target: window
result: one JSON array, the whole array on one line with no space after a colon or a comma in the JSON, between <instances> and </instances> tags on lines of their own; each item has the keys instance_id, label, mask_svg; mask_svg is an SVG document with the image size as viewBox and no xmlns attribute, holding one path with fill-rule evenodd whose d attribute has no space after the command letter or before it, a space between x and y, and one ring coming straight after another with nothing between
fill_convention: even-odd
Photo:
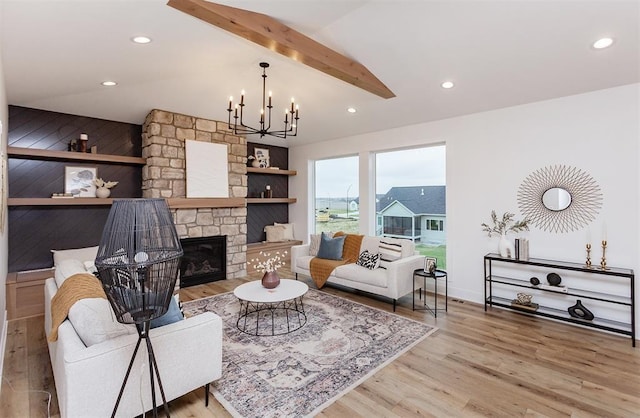
<instances>
[{"instance_id":1,"label":"window","mask_svg":"<svg viewBox=\"0 0 640 418\"><path fill-rule=\"evenodd\" d=\"M410 149L377 153L375 157L376 165L376 215L377 223L376 234L413 240L416 244L416 249L423 255L437 257L439 268L446 268L446 211L445 146L441 145Z\"/></svg>"},{"instance_id":2,"label":"window","mask_svg":"<svg viewBox=\"0 0 640 418\"><path fill-rule=\"evenodd\" d=\"M342 231L348 233L359 233L359 225L358 156L344 157L315 161L315 233L334 231L332 232Z\"/></svg>"}]
</instances>

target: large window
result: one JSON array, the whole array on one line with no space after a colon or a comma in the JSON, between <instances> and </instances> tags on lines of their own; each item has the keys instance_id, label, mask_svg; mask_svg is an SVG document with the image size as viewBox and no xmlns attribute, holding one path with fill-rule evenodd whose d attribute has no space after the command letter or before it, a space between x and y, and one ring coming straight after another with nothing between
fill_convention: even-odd
<instances>
[{"instance_id":1,"label":"large window","mask_svg":"<svg viewBox=\"0 0 640 418\"><path fill-rule=\"evenodd\" d=\"M346 157L315 161L315 233L330 231L334 232L341 231L349 233L359 233L359 209L358 156Z\"/></svg>"},{"instance_id":2,"label":"large window","mask_svg":"<svg viewBox=\"0 0 640 418\"><path fill-rule=\"evenodd\" d=\"M378 153L376 155L376 235L410 239L416 243L416 248L421 254L436 257L438 261L438 268L446 268L446 211L445 146L431 146L427 147Z\"/></svg>"}]
</instances>

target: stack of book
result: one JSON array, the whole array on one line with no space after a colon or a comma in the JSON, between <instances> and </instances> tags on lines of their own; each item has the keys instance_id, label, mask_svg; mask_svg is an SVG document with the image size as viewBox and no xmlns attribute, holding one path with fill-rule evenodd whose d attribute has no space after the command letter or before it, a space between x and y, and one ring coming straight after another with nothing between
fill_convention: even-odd
<instances>
[{"instance_id":1,"label":"stack of book","mask_svg":"<svg viewBox=\"0 0 640 418\"><path fill-rule=\"evenodd\" d=\"M529 240L524 238L515 238L515 259L527 261L529 258Z\"/></svg>"}]
</instances>

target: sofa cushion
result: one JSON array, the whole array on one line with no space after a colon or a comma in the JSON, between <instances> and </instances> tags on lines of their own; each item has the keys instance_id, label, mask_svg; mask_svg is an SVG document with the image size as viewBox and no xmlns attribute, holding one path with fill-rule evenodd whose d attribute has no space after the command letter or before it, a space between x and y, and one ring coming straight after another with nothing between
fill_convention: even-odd
<instances>
[{"instance_id":1,"label":"sofa cushion","mask_svg":"<svg viewBox=\"0 0 640 418\"><path fill-rule=\"evenodd\" d=\"M310 234L309 247L309 255L312 256L317 256L320 244L321 238L321 234ZM324 232L325 235L331 238L333 237L333 232Z\"/></svg>"},{"instance_id":2,"label":"sofa cushion","mask_svg":"<svg viewBox=\"0 0 640 418\"><path fill-rule=\"evenodd\" d=\"M68 318L79 337L87 347L124 335L137 333L135 325L123 324L118 322L115 315L112 310L110 304L106 299L98 298L86 298L75 302L69 311Z\"/></svg>"},{"instance_id":3,"label":"sofa cushion","mask_svg":"<svg viewBox=\"0 0 640 418\"><path fill-rule=\"evenodd\" d=\"M366 268L372 270L379 266L379 254L369 252L368 250L363 250L360 254L356 263L358 265Z\"/></svg>"},{"instance_id":4,"label":"sofa cushion","mask_svg":"<svg viewBox=\"0 0 640 418\"><path fill-rule=\"evenodd\" d=\"M338 237L331 238L322 231L320 245L317 256L318 258L334 260L342 260L342 256L346 234Z\"/></svg>"},{"instance_id":5,"label":"sofa cushion","mask_svg":"<svg viewBox=\"0 0 640 418\"><path fill-rule=\"evenodd\" d=\"M155 328L159 327L183 320L184 316L180 308L176 296L172 297L169 304L167 312L163 315L158 318L154 319L150 321L150 328Z\"/></svg>"},{"instance_id":6,"label":"sofa cushion","mask_svg":"<svg viewBox=\"0 0 640 418\"><path fill-rule=\"evenodd\" d=\"M301 256L296 258L296 264L297 268L305 269L306 270L310 270L310 262L315 257L310 255L308 256Z\"/></svg>"},{"instance_id":7,"label":"sofa cushion","mask_svg":"<svg viewBox=\"0 0 640 418\"><path fill-rule=\"evenodd\" d=\"M97 256L98 246L93 247L79 248L75 249L61 250L51 250L53 257L54 265L57 265L59 261L67 259L74 259L82 261L95 260L96 256Z\"/></svg>"},{"instance_id":8,"label":"sofa cushion","mask_svg":"<svg viewBox=\"0 0 640 418\"><path fill-rule=\"evenodd\" d=\"M337 278L343 279L374 286L383 287L387 287L388 279L388 272L384 269L378 269L370 270L364 267L359 266L356 264L345 264L347 265L340 266L335 269L333 273Z\"/></svg>"},{"instance_id":9,"label":"sofa cushion","mask_svg":"<svg viewBox=\"0 0 640 418\"><path fill-rule=\"evenodd\" d=\"M62 259L57 262L55 266L54 278L56 283L57 287L60 288L65 280L69 277L75 274L80 273L88 273L83 262L77 259Z\"/></svg>"}]
</instances>

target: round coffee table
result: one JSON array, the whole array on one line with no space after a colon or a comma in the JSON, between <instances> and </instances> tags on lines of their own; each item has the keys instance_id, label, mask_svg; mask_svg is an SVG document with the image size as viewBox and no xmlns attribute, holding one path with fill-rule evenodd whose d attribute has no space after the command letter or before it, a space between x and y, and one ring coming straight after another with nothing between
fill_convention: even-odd
<instances>
[{"instance_id":1,"label":"round coffee table","mask_svg":"<svg viewBox=\"0 0 640 418\"><path fill-rule=\"evenodd\" d=\"M297 330L306 324L307 319L302 300L309 287L304 283L296 280L286 279L281 279L280 283L275 289L267 289L262 286L261 281L253 281L240 285L233 291L240 303L240 309L236 327L242 332L257 336L271 336L287 334Z\"/></svg>"}]
</instances>

